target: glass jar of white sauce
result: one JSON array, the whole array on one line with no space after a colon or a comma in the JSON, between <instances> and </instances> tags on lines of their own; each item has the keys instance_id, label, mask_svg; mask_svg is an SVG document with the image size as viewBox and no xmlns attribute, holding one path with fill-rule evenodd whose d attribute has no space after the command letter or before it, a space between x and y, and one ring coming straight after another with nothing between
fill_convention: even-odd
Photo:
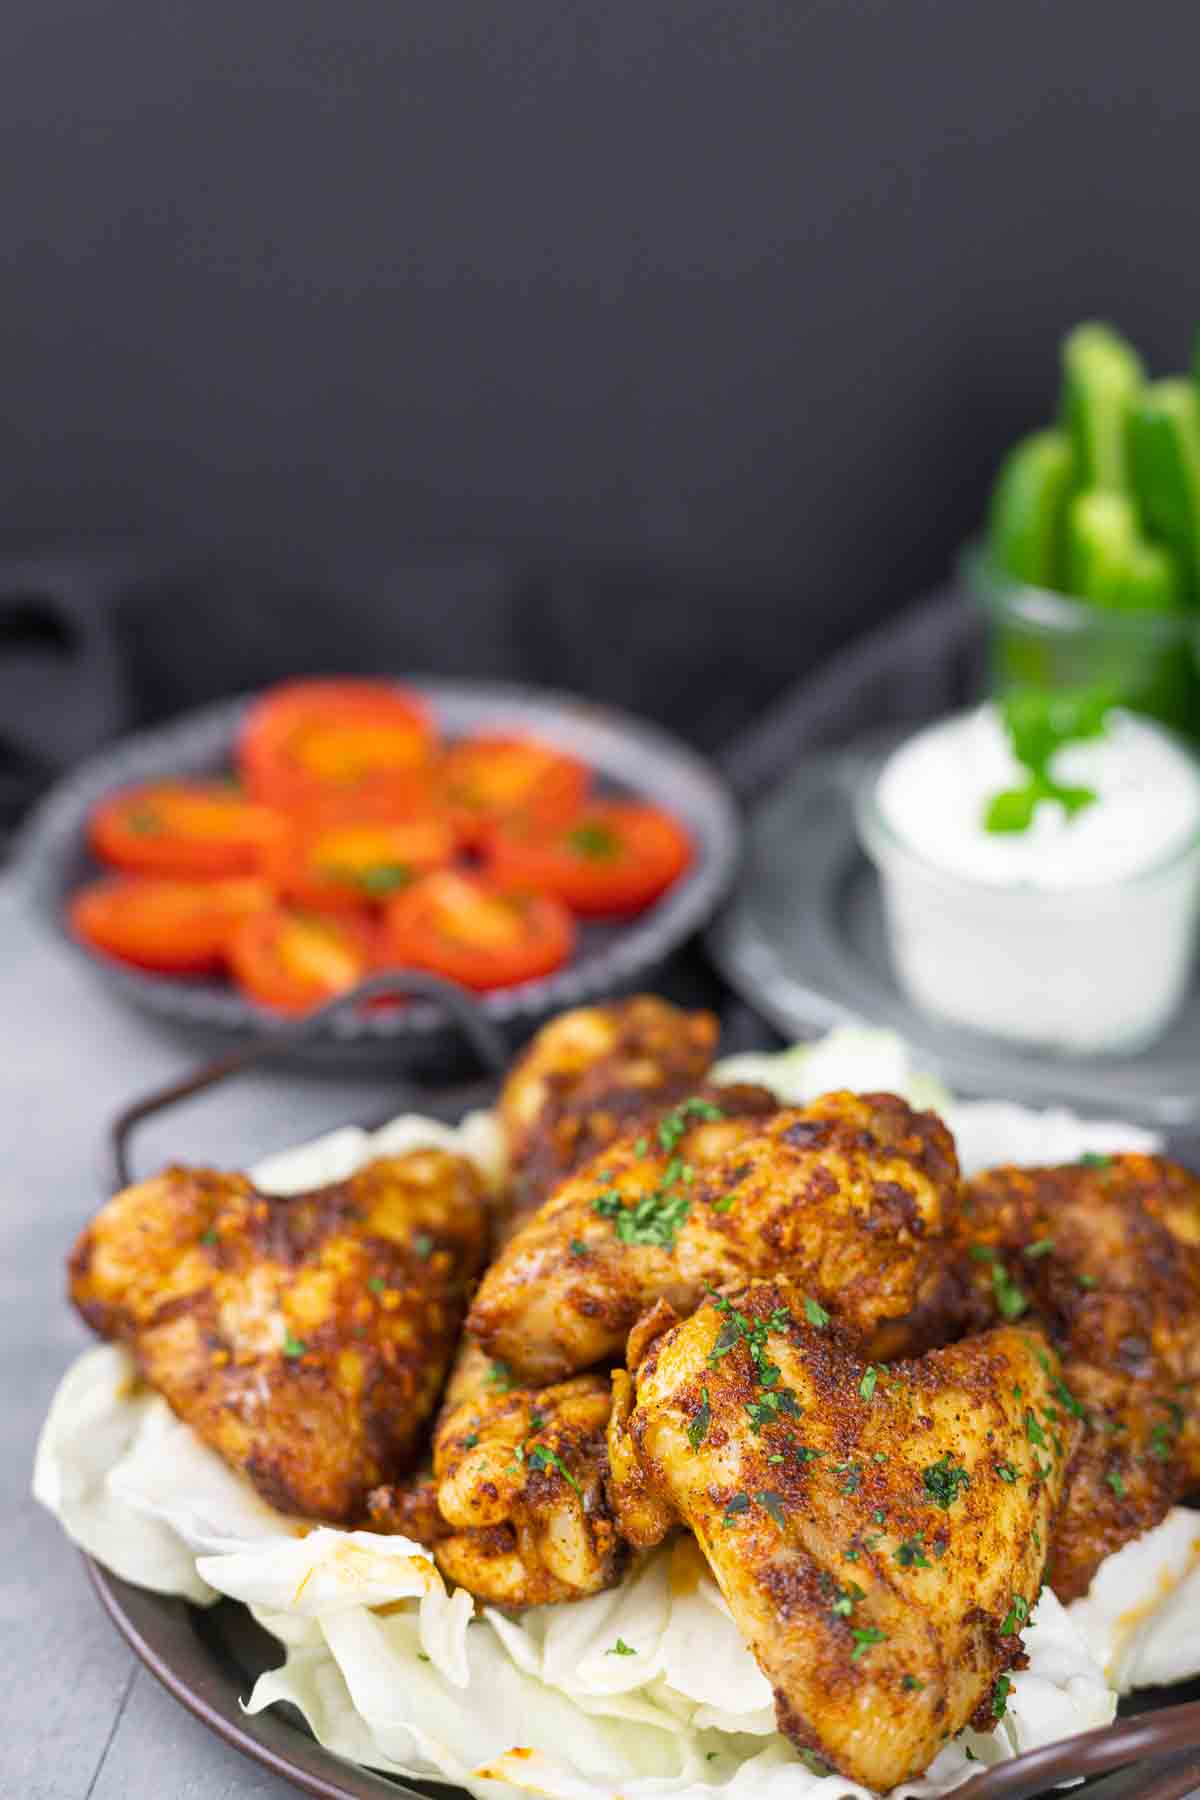
<instances>
[{"instance_id":1,"label":"glass jar of white sauce","mask_svg":"<svg viewBox=\"0 0 1200 1800\"><path fill-rule=\"evenodd\" d=\"M1096 800L1070 816L1056 800L1041 800L1026 832L994 833L983 827L987 803L997 791L1021 786L1027 774L1015 760L998 711L991 705L932 725L899 747L859 795L860 838L880 873L889 940L897 975L914 1004L944 1019L1014 1040L1074 1053L1136 1050L1160 1034L1186 995L1200 906L1200 769L1189 751L1163 729L1129 713L1113 713L1099 738L1071 742L1056 752L1050 768L1056 783L1093 789Z\"/></svg>"}]
</instances>

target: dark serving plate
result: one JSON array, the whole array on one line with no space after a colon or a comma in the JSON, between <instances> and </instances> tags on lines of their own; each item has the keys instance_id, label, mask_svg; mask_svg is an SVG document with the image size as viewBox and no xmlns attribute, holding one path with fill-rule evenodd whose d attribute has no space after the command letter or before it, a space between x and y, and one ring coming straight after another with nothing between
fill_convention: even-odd
<instances>
[{"instance_id":1,"label":"dark serving plate","mask_svg":"<svg viewBox=\"0 0 1200 1800\"><path fill-rule=\"evenodd\" d=\"M317 1743L295 1708L278 1704L252 1716L241 1709L259 1675L282 1661L283 1647L256 1624L244 1606L226 1599L207 1609L145 1590L118 1578L85 1555L88 1577L111 1620L143 1663L180 1703L231 1746L320 1800L391 1800L400 1795L469 1800L466 1791L448 1784L408 1782L343 1760ZM998 1765L954 1790L956 1800L1020 1800L1045 1793L1056 1784L1123 1768L1127 1773L1087 1784L1088 1800L1178 1800L1200 1786L1200 1681L1169 1690L1148 1691L1122 1706L1122 1716L1114 1725L1039 1749ZM830 1800L837 1800L838 1783L830 1779Z\"/></svg>"},{"instance_id":2,"label":"dark serving plate","mask_svg":"<svg viewBox=\"0 0 1200 1800\"><path fill-rule=\"evenodd\" d=\"M415 678L404 683L427 699L441 731L451 740L476 731L512 729L531 732L590 763L603 791L643 799L669 808L684 822L694 841L694 859L688 871L658 903L631 921L583 923L572 962L553 975L489 995L482 1002L483 1012L495 1025L526 1029L551 1012L633 987L711 917L732 877L740 848L736 808L724 781L709 762L667 732L627 714L547 691L502 684ZM14 859L32 904L54 921L64 938L119 998L215 1041L232 1044L277 1027L273 1015L249 1002L222 980L148 974L83 950L64 926L64 903L95 870L84 839L88 815L98 800L116 789L158 777L209 773L228 766L248 697L193 711L162 727L131 736L85 762L51 791L18 839ZM445 1009L427 999L399 1009L338 1012L303 1048L305 1061L358 1064L385 1061L440 1044L446 1033Z\"/></svg>"}]
</instances>

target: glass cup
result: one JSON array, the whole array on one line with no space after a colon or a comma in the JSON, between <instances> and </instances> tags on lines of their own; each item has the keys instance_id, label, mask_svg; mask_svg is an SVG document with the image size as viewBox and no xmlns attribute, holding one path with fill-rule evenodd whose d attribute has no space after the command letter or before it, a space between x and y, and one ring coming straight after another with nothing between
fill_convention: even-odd
<instances>
[{"instance_id":1,"label":"glass cup","mask_svg":"<svg viewBox=\"0 0 1200 1800\"><path fill-rule=\"evenodd\" d=\"M1123 610L1023 584L996 570L983 546L972 542L961 553L958 570L968 591L988 620L989 686L995 698L1018 685L1056 692L1104 689L1116 703L1158 720L1200 744L1200 609L1184 608L1172 612Z\"/></svg>"},{"instance_id":2,"label":"glass cup","mask_svg":"<svg viewBox=\"0 0 1200 1800\"><path fill-rule=\"evenodd\" d=\"M878 764L857 793L859 840L879 872L890 952L897 979L914 1005L939 1019L1035 1047L1073 1054L1138 1051L1161 1035L1187 994L1200 907L1200 841L1194 832L1145 868L1116 882L1056 890L984 883L942 870L900 837L877 805Z\"/></svg>"}]
</instances>

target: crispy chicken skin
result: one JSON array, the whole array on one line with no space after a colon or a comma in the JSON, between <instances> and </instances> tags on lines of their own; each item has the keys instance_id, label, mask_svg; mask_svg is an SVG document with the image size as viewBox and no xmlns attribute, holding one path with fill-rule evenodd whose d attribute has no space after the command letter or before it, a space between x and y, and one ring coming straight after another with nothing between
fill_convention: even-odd
<instances>
[{"instance_id":1,"label":"crispy chicken skin","mask_svg":"<svg viewBox=\"0 0 1200 1800\"><path fill-rule=\"evenodd\" d=\"M129 1346L145 1378L193 1429L272 1504L285 1512L342 1523L363 1518L368 1490L412 1467L454 1350L468 1292L486 1251L487 1211L479 1179L469 1162L436 1149L375 1161L344 1182L284 1199L261 1194L240 1174L176 1167L116 1195L81 1234L70 1261L70 1296L93 1330Z\"/></svg>"},{"instance_id":2,"label":"crispy chicken skin","mask_svg":"<svg viewBox=\"0 0 1200 1800\"><path fill-rule=\"evenodd\" d=\"M605 1493L606 1431L611 1405L610 1385L605 1375L585 1374L540 1390L513 1387L508 1372L467 1341L462 1350L433 1441L437 1509L442 1524L433 1546L442 1573L482 1601L514 1609L580 1598L615 1584L623 1568L627 1549L617 1533Z\"/></svg>"},{"instance_id":3,"label":"crispy chicken skin","mask_svg":"<svg viewBox=\"0 0 1200 1800\"><path fill-rule=\"evenodd\" d=\"M1119 1155L1053 1168L999 1168L975 1178L966 1189L961 1231L967 1241L963 1264L968 1284L965 1324L975 1330L996 1319L997 1296L1012 1310L1025 1302L1061 1353L1067 1389L1083 1412L1084 1430L1067 1474L1064 1502L1052 1535L1047 1580L1064 1602L1084 1594L1103 1558L1159 1521L1188 1488L1200 1485L1200 1179L1174 1163L1149 1155Z\"/></svg>"},{"instance_id":4,"label":"crispy chicken skin","mask_svg":"<svg viewBox=\"0 0 1200 1800\"><path fill-rule=\"evenodd\" d=\"M957 1209L960 1179L952 1138L933 1113L917 1113L894 1095L829 1094L802 1110L783 1110L758 1090L712 1088L661 1117L654 1127L619 1141L566 1181L513 1236L482 1280L467 1326L486 1349L528 1379L547 1382L623 1353L627 1334L639 1316L661 1296L683 1315L699 1303L707 1287L782 1272L833 1311L879 1357L926 1345L937 1321L946 1274L945 1242Z\"/></svg>"},{"instance_id":5,"label":"crispy chicken skin","mask_svg":"<svg viewBox=\"0 0 1200 1800\"><path fill-rule=\"evenodd\" d=\"M1078 1426L1054 1417L1057 1364L1039 1332L1008 1325L920 1358L883 1367L861 1361L833 1326L814 1326L802 1291L776 1280L733 1291L654 1339L635 1372L636 1406L614 1429L643 1470L647 1492L692 1529L737 1623L774 1689L779 1728L842 1774L879 1792L925 1770L946 1737L968 1722L991 1725L998 1677L1024 1660L1019 1630L1038 1594L1050 1524Z\"/></svg>"},{"instance_id":6,"label":"crispy chicken skin","mask_svg":"<svg viewBox=\"0 0 1200 1800\"><path fill-rule=\"evenodd\" d=\"M499 1113L508 1144L517 1213L544 1202L558 1181L663 1106L694 1091L712 1062L719 1028L710 1012L687 1012L653 996L637 996L605 1005L575 1009L560 1015L540 1030L511 1069L500 1094Z\"/></svg>"}]
</instances>

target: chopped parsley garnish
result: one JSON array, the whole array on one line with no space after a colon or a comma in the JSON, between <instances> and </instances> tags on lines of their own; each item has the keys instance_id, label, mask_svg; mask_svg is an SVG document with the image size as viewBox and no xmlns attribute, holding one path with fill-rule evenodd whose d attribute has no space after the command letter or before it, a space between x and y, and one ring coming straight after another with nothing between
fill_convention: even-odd
<instances>
[{"instance_id":1,"label":"chopped parsley garnish","mask_svg":"<svg viewBox=\"0 0 1200 1800\"><path fill-rule=\"evenodd\" d=\"M1029 1302L1023 1291L1012 1279L993 1248L983 1245L972 1245L969 1252L973 1260L990 1264L994 1299L998 1310L1006 1320L1012 1321L1019 1317L1027 1310Z\"/></svg>"},{"instance_id":2,"label":"chopped parsley garnish","mask_svg":"<svg viewBox=\"0 0 1200 1800\"><path fill-rule=\"evenodd\" d=\"M998 1720L1004 1717L1007 1710L1007 1700L1012 1688L1012 1683L1006 1675L1001 1675L997 1680L993 1689L992 1702L992 1711L994 1718Z\"/></svg>"},{"instance_id":3,"label":"chopped parsley garnish","mask_svg":"<svg viewBox=\"0 0 1200 1800\"><path fill-rule=\"evenodd\" d=\"M727 1527L733 1523L738 1516L748 1511L750 1506L749 1496L744 1492L737 1492L731 1497L726 1506L722 1522Z\"/></svg>"},{"instance_id":4,"label":"chopped parsley garnish","mask_svg":"<svg viewBox=\"0 0 1200 1800\"><path fill-rule=\"evenodd\" d=\"M894 1552L894 1560L901 1568L928 1568L933 1566L924 1553L923 1542L923 1534L918 1534L901 1542Z\"/></svg>"},{"instance_id":5,"label":"chopped parsley garnish","mask_svg":"<svg viewBox=\"0 0 1200 1800\"><path fill-rule=\"evenodd\" d=\"M572 1238L569 1245L571 1253L576 1256L581 1257L587 1255L587 1245L581 1240L577 1238Z\"/></svg>"},{"instance_id":6,"label":"chopped parsley garnish","mask_svg":"<svg viewBox=\"0 0 1200 1800\"><path fill-rule=\"evenodd\" d=\"M624 1243L654 1245L668 1250L672 1248L677 1234L689 1215L690 1202L686 1194L672 1192L670 1188L681 1172L677 1160L669 1166L661 1186L641 1196L630 1206L625 1205L618 1191L610 1190L593 1201L593 1212L613 1220L617 1237Z\"/></svg>"},{"instance_id":7,"label":"chopped parsley garnish","mask_svg":"<svg viewBox=\"0 0 1200 1800\"><path fill-rule=\"evenodd\" d=\"M492 1360L486 1379L486 1385L496 1388L502 1391L509 1391L514 1385L513 1375L507 1364L500 1360Z\"/></svg>"},{"instance_id":8,"label":"chopped parsley garnish","mask_svg":"<svg viewBox=\"0 0 1200 1800\"><path fill-rule=\"evenodd\" d=\"M818 1329L824 1329L829 1323L830 1315L819 1303L811 1298L806 1298L804 1302L805 1317L808 1322Z\"/></svg>"},{"instance_id":9,"label":"chopped parsley garnish","mask_svg":"<svg viewBox=\"0 0 1200 1800\"><path fill-rule=\"evenodd\" d=\"M294 1359L304 1356L307 1350L306 1342L294 1336L289 1327L286 1331L282 1348L284 1356Z\"/></svg>"},{"instance_id":10,"label":"chopped parsley garnish","mask_svg":"<svg viewBox=\"0 0 1200 1800\"><path fill-rule=\"evenodd\" d=\"M582 1491L578 1482L557 1453L547 1446L539 1444L525 1446L526 1455L525 1459L531 1468L541 1471L552 1468L567 1482L582 1499Z\"/></svg>"},{"instance_id":11,"label":"chopped parsley garnish","mask_svg":"<svg viewBox=\"0 0 1200 1800\"><path fill-rule=\"evenodd\" d=\"M729 1212L737 1199L735 1194L728 1194L722 1198L712 1203L712 1210L719 1214L725 1214Z\"/></svg>"},{"instance_id":12,"label":"chopped parsley garnish","mask_svg":"<svg viewBox=\"0 0 1200 1800\"><path fill-rule=\"evenodd\" d=\"M203 1245L211 1247L218 1243L218 1235L215 1227L211 1227L202 1234L200 1241Z\"/></svg>"},{"instance_id":13,"label":"chopped parsley garnish","mask_svg":"<svg viewBox=\"0 0 1200 1800\"><path fill-rule=\"evenodd\" d=\"M1082 1272L1077 1274L1076 1279L1078 1285L1085 1290L1095 1289L1098 1285L1097 1280L1094 1276Z\"/></svg>"},{"instance_id":14,"label":"chopped parsley garnish","mask_svg":"<svg viewBox=\"0 0 1200 1800\"><path fill-rule=\"evenodd\" d=\"M825 1455L825 1451L804 1445L796 1445L795 1450L796 1461L802 1464L817 1460Z\"/></svg>"},{"instance_id":15,"label":"chopped parsley garnish","mask_svg":"<svg viewBox=\"0 0 1200 1800\"><path fill-rule=\"evenodd\" d=\"M949 1511L959 1496L961 1489L970 1485L970 1476L966 1469L952 1464L949 1451L936 1462L925 1469L922 1476L924 1488L932 1501L943 1510Z\"/></svg>"},{"instance_id":16,"label":"chopped parsley garnish","mask_svg":"<svg viewBox=\"0 0 1200 1800\"><path fill-rule=\"evenodd\" d=\"M708 1390L705 1385L701 1390L701 1405L690 1421L686 1431L692 1451L698 1451L700 1445L706 1438L711 1421L711 1413Z\"/></svg>"},{"instance_id":17,"label":"chopped parsley garnish","mask_svg":"<svg viewBox=\"0 0 1200 1800\"><path fill-rule=\"evenodd\" d=\"M1020 1317L1028 1308L1029 1300L1021 1288L1014 1282L1001 1262L995 1261L992 1265L993 1296L998 1310L1003 1318L1010 1322Z\"/></svg>"},{"instance_id":18,"label":"chopped parsley garnish","mask_svg":"<svg viewBox=\"0 0 1200 1800\"><path fill-rule=\"evenodd\" d=\"M714 1367L739 1343L744 1342L749 1350L758 1391L754 1399L746 1403L746 1412L755 1434L783 1417L798 1418L801 1410L793 1391L778 1385L781 1369L768 1358L767 1345L770 1333L787 1330L792 1322L790 1313L783 1307L776 1308L766 1319L757 1318L737 1310L728 1299L714 1297L714 1307L723 1315L723 1323L709 1353L708 1363Z\"/></svg>"},{"instance_id":19,"label":"chopped parsley garnish","mask_svg":"<svg viewBox=\"0 0 1200 1800\"><path fill-rule=\"evenodd\" d=\"M1071 1415L1082 1420L1086 1415L1085 1408L1068 1388L1061 1378L1055 1378L1052 1384L1052 1390L1056 1397Z\"/></svg>"},{"instance_id":20,"label":"chopped parsley garnish","mask_svg":"<svg viewBox=\"0 0 1200 1800\"><path fill-rule=\"evenodd\" d=\"M872 1646L886 1640L886 1634L877 1628L869 1627L867 1628L853 1628L852 1633L855 1643L855 1647L851 1656L851 1661L858 1661L865 1655Z\"/></svg>"},{"instance_id":21,"label":"chopped parsley garnish","mask_svg":"<svg viewBox=\"0 0 1200 1800\"><path fill-rule=\"evenodd\" d=\"M1055 1247L1055 1240L1051 1238L1043 1238L1025 1246L1023 1253L1026 1258L1033 1260L1038 1259L1051 1253Z\"/></svg>"},{"instance_id":22,"label":"chopped parsley garnish","mask_svg":"<svg viewBox=\"0 0 1200 1800\"><path fill-rule=\"evenodd\" d=\"M779 1493L769 1490L761 1490L754 1496L757 1501L769 1515L779 1528L783 1529L785 1525L785 1510L783 1497Z\"/></svg>"},{"instance_id":23,"label":"chopped parsley garnish","mask_svg":"<svg viewBox=\"0 0 1200 1800\"><path fill-rule=\"evenodd\" d=\"M918 1692L923 1691L926 1684L910 1673L906 1673L902 1678L902 1686L906 1692Z\"/></svg>"},{"instance_id":24,"label":"chopped parsley garnish","mask_svg":"<svg viewBox=\"0 0 1200 1800\"><path fill-rule=\"evenodd\" d=\"M859 1394L864 1401L869 1403L874 1395L878 1378L878 1371L874 1365L868 1365L859 1384Z\"/></svg>"},{"instance_id":25,"label":"chopped parsley garnish","mask_svg":"<svg viewBox=\"0 0 1200 1800\"><path fill-rule=\"evenodd\" d=\"M1026 1437L1031 1444L1044 1449L1048 1447L1048 1441L1044 1431L1038 1421L1032 1408L1026 1407L1024 1421Z\"/></svg>"},{"instance_id":26,"label":"chopped parsley garnish","mask_svg":"<svg viewBox=\"0 0 1200 1800\"><path fill-rule=\"evenodd\" d=\"M1016 1633L1028 1618L1029 1608L1023 1597L1013 1593L1009 1610L1002 1623L1000 1629L1002 1635L1010 1635Z\"/></svg>"},{"instance_id":27,"label":"chopped parsley garnish","mask_svg":"<svg viewBox=\"0 0 1200 1800\"><path fill-rule=\"evenodd\" d=\"M842 1493L848 1495L858 1492L861 1485L861 1466L853 1460L834 1465L836 1471L844 1473L844 1478L841 1488Z\"/></svg>"},{"instance_id":28,"label":"chopped parsley garnish","mask_svg":"<svg viewBox=\"0 0 1200 1800\"><path fill-rule=\"evenodd\" d=\"M1107 1483L1118 1498L1125 1498L1126 1488L1123 1476L1117 1470L1112 1470L1106 1473L1105 1478Z\"/></svg>"},{"instance_id":29,"label":"chopped parsley garnish","mask_svg":"<svg viewBox=\"0 0 1200 1800\"><path fill-rule=\"evenodd\" d=\"M1018 1479L1018 1471L1010 1462L1003 1462L996 1465L996 1473L1005 1483L1014 1484Z\"/></svg>"},{"instance_id":30,"label":"chopped parsley garnish","mask_svg":"<svg viewBox=\"0 0 1200 1800\"><path fill-rule=\"evenodd\" d=\"M368 1279L368 1287L371 1292L378 1294L383 1293L386 1289L386 1283L383 1277L378 1276L374 1276Z\"/></svg>"},{"instance_id":31,"label":"chopped parsley garnish","mask_svg":"<svg viewBox=\"0 0 1200 1800\"><path fill-rule=\"evenodd\" d=\"M618 1637L616 1643L606 1651L606 1655L631 1656L638 1654L635 1649L627 1644L622 1638Z\"/></svg>"},{"instance_id":32,"label":"chopped parsley garnish","mask_svg":"<svg viewBox=\"0 0 1200 1800\"><path fill-rule=\"evenodd\" d=\"M386 896L407 885L412 881L413 873L409 866L399 863L382 863L365 868L358 873L357 883L371 897Z\"/></svg>"},{"instance_id":33,"label":"chopped parsley garnish","mask_svg":"<svg viewBox=\"0 0 1200 1800\"><path fill-rule=\"evenodd\" d=\"M435 1242L432 1236L424 1232L419 1232L412 1238L412 1247L416 1255L423 1260L428 1260L435 1246Z\"/></svg>"},{"instance_id":34,"label":"chopped parsley garnish","mask_svg":"<svg viewBox=\"0 0 1200 1800\"><path fill-rule=\"evenodd\" d=\"M746 1403L746 1412L753 1431L757 1434L781 1417L800 1417L801 1410L792 1392L786 1388L764 1390L755 1401Z\"/></svg>"},{"instance_id":35,"label":"chopped parsley garnish","mask_svg":"<svg viewBox=\"0 0 1200 1800\"><path fill-rule=\"evenodd\" d=\"M853 1581L844 1588L834 1585L830 1610L838 1617L849 1617L858 1601L865 1598L865 1591Z\"/></svg>"},{"instance_id":36,"label":"chopped parsley garnish","mask_svg":"<svg viewBox=\"0 0 1200 1800\"><path fill-rule=\"evenodd\" d=\"M480 1441L478 1432L471 1432L463 1441L464 1448L471 1449L477 1447Z\"/></svg>"},{"instance_id":37,"label":"chopped parsley garnish","mask_svg":"<svg viewBox=\"0 0 1200 1800\"><path fill-rule=\"evenodd\" d=\"M1079 1165L1088 1167L1105 1168L1111 1166L1113 1159L1110 1154L1091 1152L1086 1152L1078 1158Z\"/></svg>"},{"instance_id":38,"label":"chopped parsley garnish","mask_svg":"<svg viewBox=\"0 0 1200 1800\"><path fill-rule=\"evenodd\" d=\"M599 821L584 820L568 832L566 840L569 847L580 855L594 861L612 860L619 854L621 847L620 838L612 829Z\"/></svg>"},{"instance_id":39,"label":"chopped parsley garnish","mask_svg":"<svg viewBox=\"0 0 1200 1800\"><path fill-rule=\"evenodd\" d=\"M1022 833L1030 828L1041 800L1057 801L1070 819L1097 800L1095 789L1064 784L1057 780L1051 769L1055 751L1068 742L1101 737L1114 696L1105 683L1099 683L1073 691L1059 690L1049 693L1034 687L1015 687L1002 698L1000 709L1013 754L1025 773L1023 784L995 792L984 807L983 828L991 833Z\"/></svg>"},{"instance_id":40,"label":"chopped parsley garnish","mask_svg":"<svg viewBox=\"0 0 1200 1800\"><path fill-rule=\"evenodd\" d=\"M693 1097L683 1101L660 1121L657 1132L659 1144L666 1153L672 1153L689 1128L689 1120L718 1121L725 1116L720 1107L701 1097Z\"/></svg>"}]
</instances>

